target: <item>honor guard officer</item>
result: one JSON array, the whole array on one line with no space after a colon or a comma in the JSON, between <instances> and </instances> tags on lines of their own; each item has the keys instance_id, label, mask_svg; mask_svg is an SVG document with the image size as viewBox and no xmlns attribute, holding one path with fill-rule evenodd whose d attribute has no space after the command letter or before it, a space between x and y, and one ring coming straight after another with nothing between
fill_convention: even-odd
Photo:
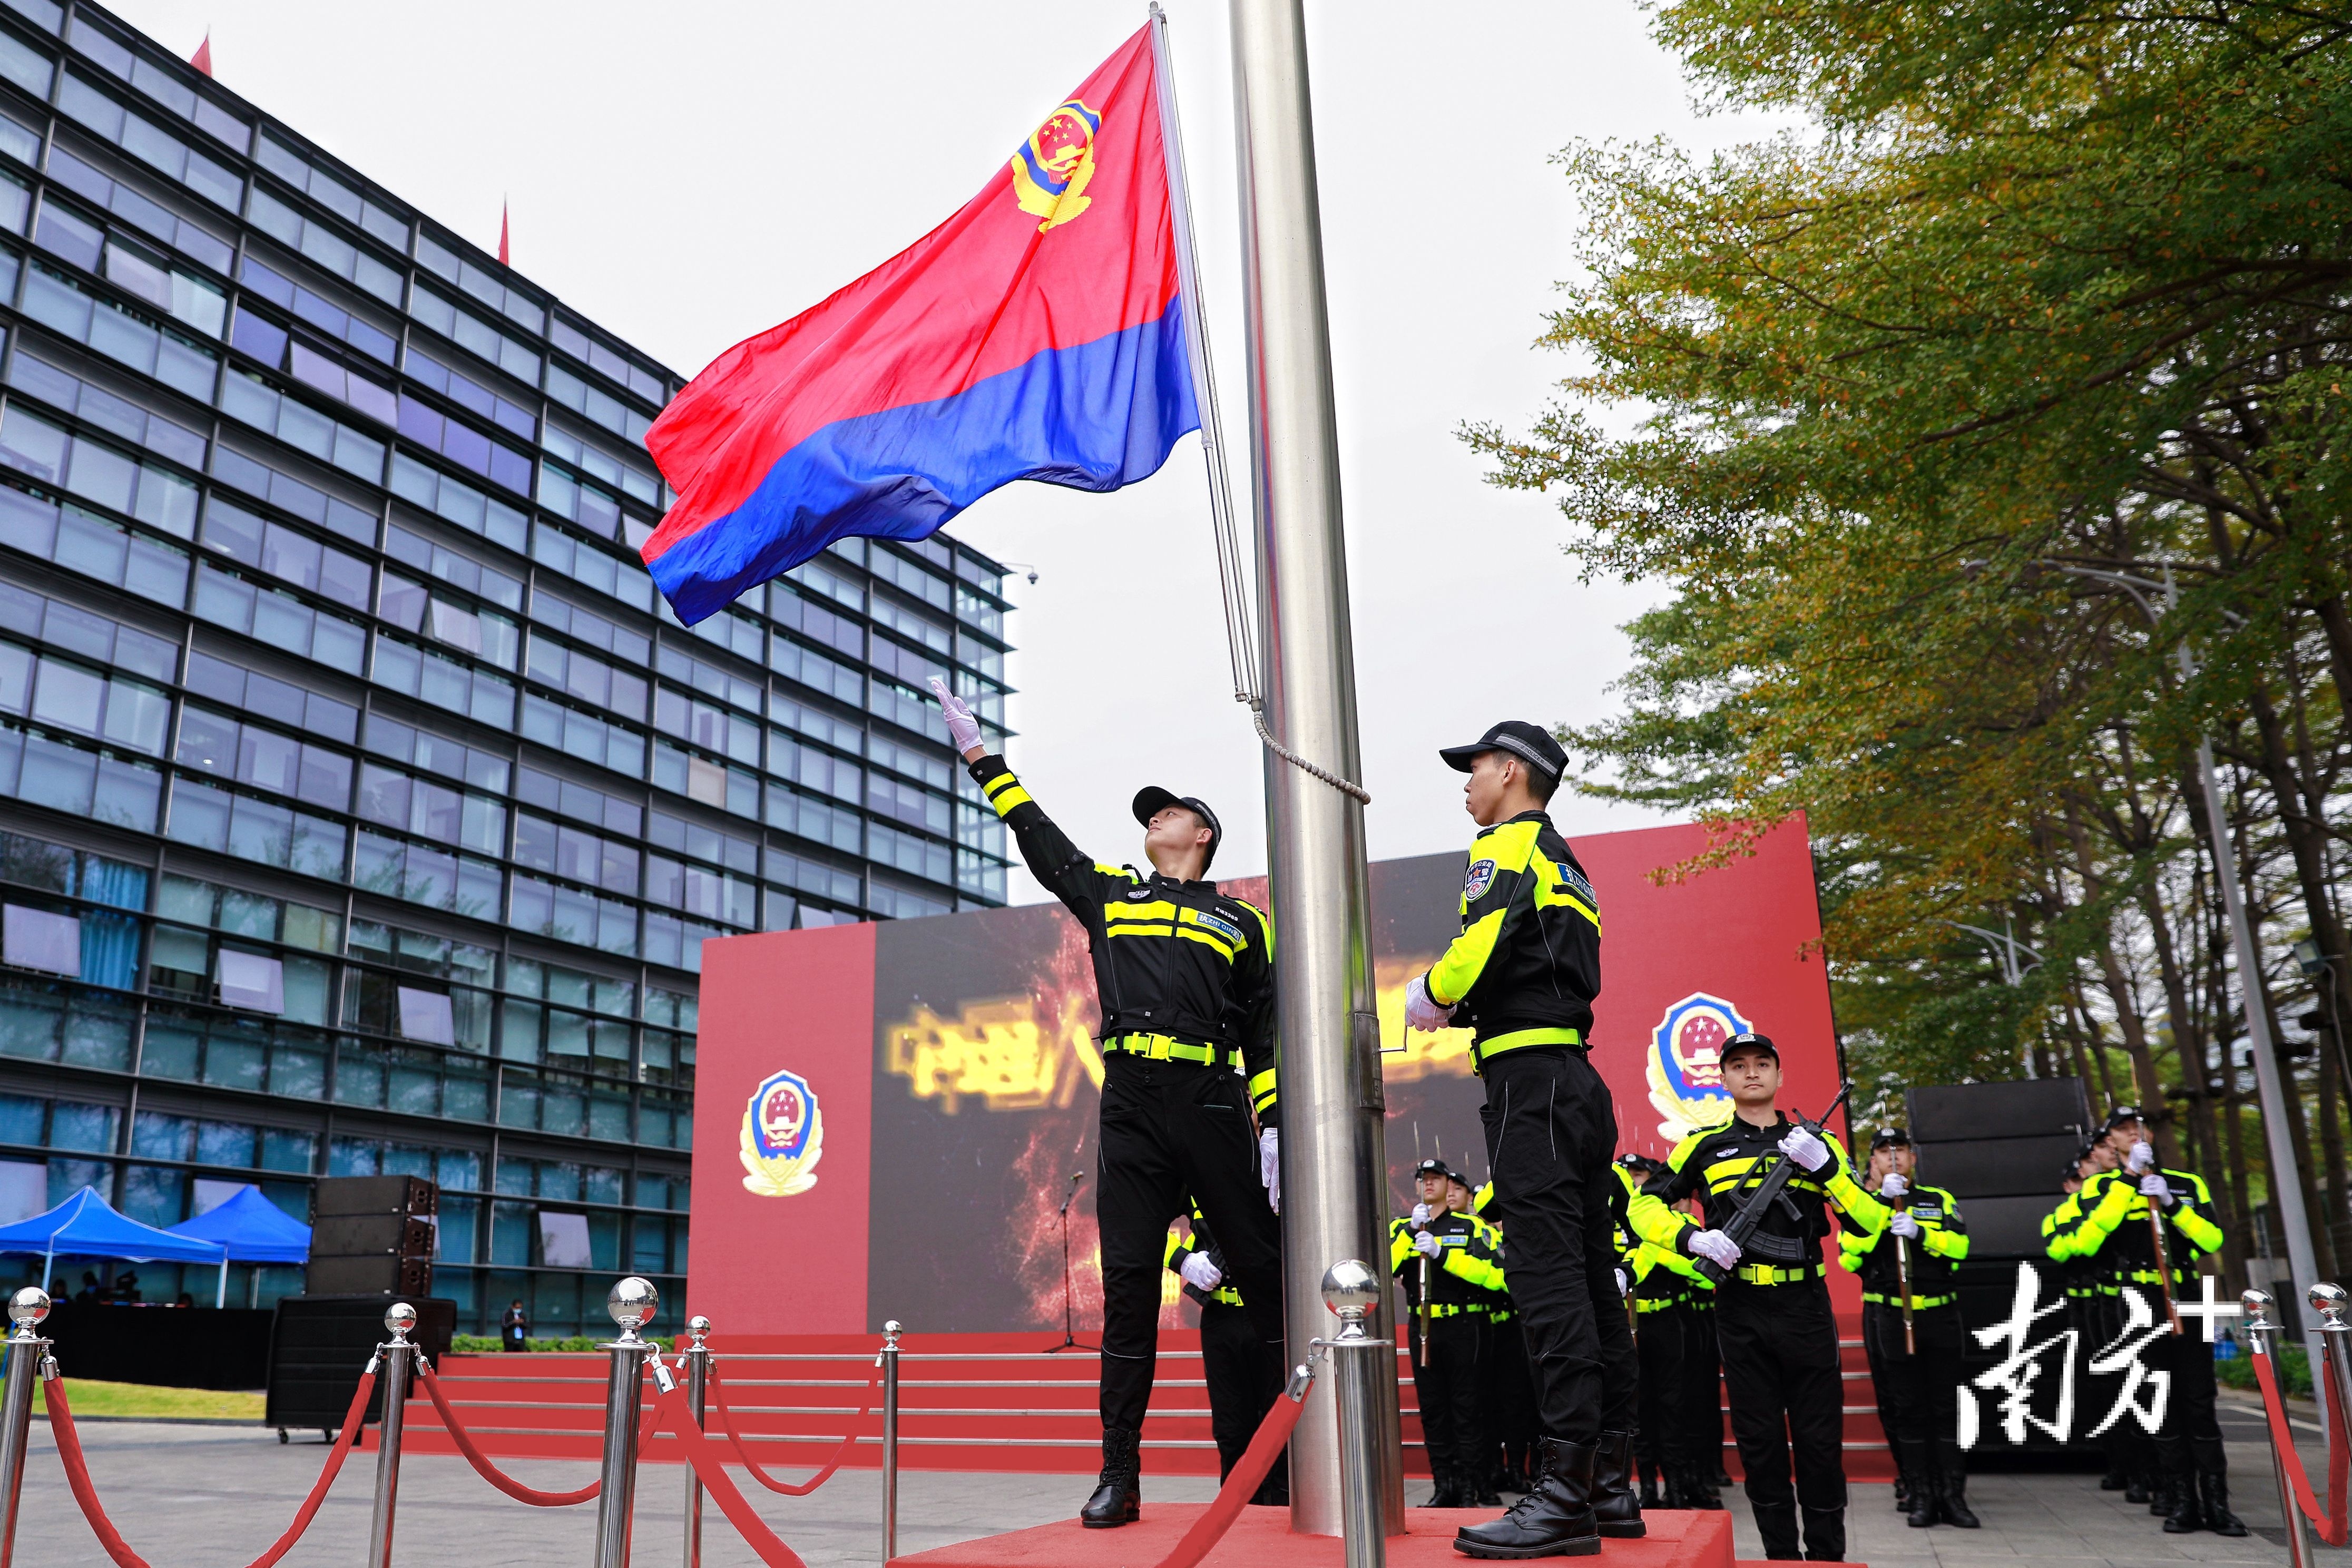
<instances>
[{"instance_id":1,"label":"honor guard officer","mask_svg":"<svg viewBox=\"0 0 2352 1568\"><path fill-rule=\"evenodd\" d=\"M934 679L947 729L985 797L1011 830L1032 873L1059 898L1087 930L1102 1016L1098 1211L1104 1299L1100 1413L1104 1430L1100 1482L1079 1516L1089 1529L1120 1526L1139 1517L1139 1440L1153 1378L1165 1232L1192 1205L1213 1228L1224 1259L1221 1272L1239 1291L1261 1343L1261 1383L1252 1428L1282 1389L1284 1339L1278 1238L1272 931L1263 913L1205 879L1222 829L1204 803L1150 787L1133 801L1152 873L1097 863L1076 848L1033 800L1001 756L986 753L970 708ZM1247 1083L1234 1069L1236 1056L1246 1065Z\"/></svg>"},{"instance_id":2,"label":"honor guard officer","mask_svg":"<svg viewBox=\"0 0 2352 1568\"><path fill-rule=\"evenodd\" d=\"M1633 1352L1615 1289L1611 1195L1620 1190L1609 1169L1618 1139L1611 1092L1586 1056L1600 975L1600 912L1589 880L1543 809L1564 774L1567 755L1547 731L1530 722L1505 721L1475 742L1440 752L1447 764L1467 774L1465 806L1482 830L1470 847L1457 937L1430 971L1409 983L1406 1018L1411 1028L1472 1027L1471 1062L1486 1088L1482 1117L1495 1193L1493 1214L1508 1237L1511 1294L1536 1379L1542 1465L1534 1488L1496 1521L1460 1531L1455 1546L1467 1555L1511 1558L1597 1553L1601 1536L1643 1533L1632 1472ZM1622 1389L1604 1385L1603 1366L1623 1372Z\"/></svg>"},{"instance_id":3,"label":"honor guard officer","mask_svg":"<svg viewBox=\"0 0 2352 1568\"><path fill-rule=\"evenodd\" d=\"M1882 1426L1895 1452L1908 1502L1906 1524L1922 1529L1941 1522L1970 1530L1980 1525L1965 1500L1966 1465L1958 1435L1958 1401L1965 1333L1958 1305L1956 1265L1968 1256L1969 1239L1952 1194L1915 1181L1916 1151L1906 1131L1885 1127L1874 1137L1865 1186L1875 1192L1888 1217L1875 1228L1856 1215L1843 1216L1840 1246L1843 1266L1862 1278L1864 1337Z\"/></svg>"},{"instance_id":4,"label":"honor guard officer","mask_svg":"<svg viewBox=\"0 0 2352 1568\"><path fill-rule=\"evenodd\" d=\"M2159 1167L2138 1108L2122 1105L2107 1120L2106 1142L2124 1156L2121 1168L2099 1173L2075 1197L2083 1217L2074 1235L2075 1255L2102 1263L2119 1286L2137 1290L2158 1323L2164 1322L2166 1290L2176 1298L2199 1278L2195 1259L2220 1250L2224 1239L2209 1187L2195 1173ZM2205 1530L2225 1536L2243 1536L2247 1528L2230 1510L2224 1448L2216 1414L2212 1349L2194 1328L2184 1327L2180 1332L2160 1331L2147 1342L2140 1358L2150 1370L2170 1374L2169 1394L2155 1443L2169 1502L2163 1531L2173 1534Z\"/></svg>"},{"instance_id":5,"label":"honor guard officer","mask_svg":"<svg viewBox=\"0 0 2352 1568\"><path fill-rule=\"evenodd\" d=\"M1211 1412L1212 1433L1219 1452L1221 1482L1245 1453L1259 1421L1263 1353L1257 1331L1238 1290L1224 1279L1224 1262L1213 1234L1196 1205L1190 1213L1190 1236L1170 1228L1164 1257L1165 1267L1183 1279L1182 1293L1198 1306L1204 1376ZM1255 1505L1286 1506L1288 1501L1286 1479L1280 1467L1270 1472L1251 1500Z\"/></svg>"},{"instance_id":6,"label":"honor guard officer","mask_svg":"<svg viewBox=\"0 0 2352 1568\"><path fill-rule=\"evenodd\" d=\"M1391 1267L1403 1287L1414 1386L1433 1484L1430 1507L1465 1507L1500 1502L1492 1493L1481 1374L1486 1349L1488 1306L1505 1284L1497 1238L1485 1221L1448 1205L1452 1173L1442 1160L1427 1159L1415 1168L1416 1204L1410 1215L1391 1221ZM1421 1292L1422 1265L1427 1263L1428 1292L1425 1315Z\"/></svg>"},{"instance_id":7,"label":"honor guard officer","mask_svg":"<svg viewBox=\"0 0 2352 1568\"><path fill-rule=\"evenodd\" d=\"M1729 1121L1686 1136L1668 1156L1668 1171L1649 1184L1633 1218L1643 1238L1707 1259L1729 1272L1717 1292L1717 1325L1733 1433L1746 1473L1745 1489L1769 1559L1791 1560L1801 1555L1816 1560L1843 1560L1845 1482L1842 1463L1843 1394L1837 1330L1827 1290L1822 1249L1830 1207L1874 1228L1887 1223L1884 1207L1853 1180L1835 1138L1792 1123L1776 1109L1782 1066L1773 1041L1751 1031L1733 1037L1724 1047L1720 1068L1735 1110ZM1788 1159L1797 1167L1743 1251L1722 1229L1771 1159ZM1703 1201L1704 1228L1674 1207L1694 1194Z\"/></svg>"},{"instance_id":8,"label":"honor guard officer","mask_svg":"<svg viewBox=\"0 0 2352 1568\"><path fill-rule=\"evenodd\" d=\"M2077 1196L2093 1177L2117 1165L2117 1158L2103 1135L2086 1142L2063 1169L2061 1185L2065 1195L2040 1225L2053 1282L2066 1295L2068 1327L2076 1332L2076 1375L2088 1408L2104 1408L2113 1402L2099 1391L2115 1381L2112 1374L2093 1373L2091 1364L2112 1339L2122 1322L2116 1288L2093 1260L2077 1256L2074 1249L2082 1215ZM2101 1490L2126 1490L2126 1500L2147 1503L2150 1497L2144 1481L2136 1479L2146 1440L2135 1422L2122 1421L2111 1429L2103 1446L2108 1467L2099 1484Z\"/></svg>"},{"instance_id":9,"label":"honor guard officer","mask_svg":"<svg viewBox=\"0 0 2352 1568\"><path fill-rule=\"evenodd\" d=\"M1624 1256L1639 1373L1636 1455L1643 1508L1696 1509L1721 1507L1706 1483L1712 1473L1713 1449L1696 1455L1688 1411L1696 1349L1691 1342L1692 1293L1706 1289L1691 1261L1679 1252L1633 1237ZM1630 1153L1620 1156L1615 1166L1631 1199L1653 1177L1665 1171L1664 1161ZM1719 1447L1720 1416L1709 1386L1706 1415ZM1658 1496L1654 1477L1664 1479L1664 1500Z\"/></svg>"}]
</instances>

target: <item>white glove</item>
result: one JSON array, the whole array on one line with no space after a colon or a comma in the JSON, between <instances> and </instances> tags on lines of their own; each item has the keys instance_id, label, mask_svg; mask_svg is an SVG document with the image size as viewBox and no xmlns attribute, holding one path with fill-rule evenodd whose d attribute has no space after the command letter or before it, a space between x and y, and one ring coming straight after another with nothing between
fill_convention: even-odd
<instances>
[{"instance_id":1,"label":"white glove","mask_svg":"<svg viewBox=\"0 0 2352 1568\"><path fill-rule=\"evenodd\" d=\"M1279 1214L1280 1188L1278 1142L1278 1129L1267 1128L1260 1131L1259 1144L1261 1184L1266 1190L1269 1205L1274 1213Z\"/></svg>"},{"instance_id":2,"label":"white glove","mask_svg":"<svg viewBox=\"0 0 2352 1568\"><path fill-rule=\"evenodd\" d=\"M1808 1172L1818 1172L1829 1163L1832 1156L1825 1142L1801 1126L1791 1130L1778 1144L1780 1151Z\"/></svg>"},{"instance_id":3,"label":"white glove","mask_svg":"<svg viewBox=\"0 0 2352 1568\"><path fill-rule=\"evenodd\" d=\"M1917 1238L1922 1229L1915 1217L1908 1211L1897 1211L1890 1218L1888 1227L1895 1236L1907 1239Z\"/></svg>"},{"instance_id":4,"label":"white glove","mask_svg":"<svg viewBox=\"0 0 2352 1568\"><path fill-rule=\"evenodd\" d=\"M929 682L940 705L942 717L952 744L960 753L969 752L982 744L979 721L966 702L948 688L941 679L935 676Z\"/></svg>"},{"instance_id":5,"label":"white glove","mask_svg":"<svg viewBox=\"0 0 2352 1568\"><path fill-rule=\"evenodd\" d=\"M1416 1233L1413 1241L1414 1249L1425 1258L1435 1258L1441 1250L1440 1241L1433 1232L1425 1230Z\"/></svg>"},{"instance_id":6,"label":"white glove","mask_svg":"<svg viewBox=\"0 0 2352 1568\"><path fill-rule=\"evenodd\" d=\"M1428 991L1426 975L1417 975L1409 983L1406 1002L1406 1023L1409 1029L1423 1032L1435 1032L1448 1026L1452 1007L1443 1007L1434 1003Z\"/></svg>"},{"instance_id":7,"label":"white glove","mask_svg":"<svg viewBox=\"0 0 2352 1568\"><path fill-rule=\"evenodd\" d=\"M1690 1237L1689 1249L1693 1255L1703 1258L1727 1270L1737 1266L1741 1253L1740 1247L1721 1230L1707 1229L1696 1232Z\"/></svg>"},{"instance_id":8,"label":"white glove","mask_svg":"<svg viewBox=\"0 0 2352 1568\"><path fill-rule=\"evenodd\" d=\"M2142 1141L2133 1143L2127 1158L2128 1168L2135 1173L2146 1173L2153 1169L2155 1163L2153 1150L2148 1142Z\"/></svg>"},{"instance_id":9,"label":"white glove","mask_svg":"<svg viewBox=\"0 0 2352 1568\"><path fill-rule=\"evenodd\" d=\"M1900 1173L1890 1171L1885 1175L1878 1195L1888 1199L1900 1198L1907 1194L1909 1184Z\"/></svg>"},{"instance_id":10,"label":"white glove","mask_svg":"<svg viewBox=\"0 0 2352 1568\"><path fill-rule=\"evenodd\" d=\"M2168 1183L2163 1175L2151 1172L2142 1177L2137 1190L2145 1196L2156 1200L2164 1207L2170 1207L2174 1200Z\"/></svg>"},{"instance_id":11,"label":"white glove","mask_svg":"<svg viewBox=\"0 0 2352 1568\"><path fill-rule=\"evenodd\" d=\"M1412 1221L1414 1226L1419 1227L1427 1226L1433 1218L1433 1212L1427 1204L1416 1204L1412 1213Z\"/></svg>"},{"instance_id":12,"label":"white glove","mask_svg":"<svg viewBox=\"0 0 2352 1568\"><path fill-rule=\"evenodd\" d=\"M1616 1287L1621 1300L1626 1296L1629 1287L1628 1276L1622 1268L1616 1268L1614 1271Z\"/></svg>"},{"instance_id":13,"label":"white glove","mask_svg":"<svg viewBox=\"0 0 2352 1568\"><path fill-rule=\"evenodd\" d=\"M1205 1252L1193 1251L1185 1256L1179 1267L1180 1275L1190 1284L1205 1292L1214 1291L1222 1281L1222 1272Z\"/></svg>"}]
</instances>

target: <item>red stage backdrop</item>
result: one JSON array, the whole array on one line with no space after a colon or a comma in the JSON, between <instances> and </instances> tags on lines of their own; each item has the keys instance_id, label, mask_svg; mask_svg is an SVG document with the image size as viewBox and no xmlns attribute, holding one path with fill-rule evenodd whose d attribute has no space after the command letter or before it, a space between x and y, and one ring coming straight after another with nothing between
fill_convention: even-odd
<instances>
[{"instance_id":1,"label":"red stage backdrop","mask_svg":"<svg viewBox=\"0 0 2352 1568\"><path fill-rule=\"evenodd\" d=\"M1097 1020L1084 934L1057 904L715 941L706 945L698 1047L689 1305L735 1333L873 1332L889 1317L935 1333L1058 1329L1063 1312L1061 1205L1082 1173L1066 1226L1079 1327L1100 1322L1093 1188L1097 1098L1103 1068L1091 1034ZM1655 876L1706 848L1706 829L1681 826L1585 837L1571 841L1602 902L1602 982L1591 1052L1615 1094L1622 1149L1663 1156L1685 1131L1725 1113L1717 1060L1727 1036L1750 1026L1777 1039L1789 1072L1786 1102L1816 1115L1835 1093L1838 1069L1808 842L1800 818L1765 834L1752 855L1679 881ZM1391 1199L1403 1207L1410 1167L1425 1152L1486 1173L1466 1031L1406 1035L1402 990L1453 936L1465 857L1442 854L1377 864L1370 868ZM1164 1321L1185 1321L1171 1275ZM1854 1286L1832 1267L1841 1306L1852 1308ZM1263 881L1232 886L1262 900Z\"/></svg>"}]
</instances>

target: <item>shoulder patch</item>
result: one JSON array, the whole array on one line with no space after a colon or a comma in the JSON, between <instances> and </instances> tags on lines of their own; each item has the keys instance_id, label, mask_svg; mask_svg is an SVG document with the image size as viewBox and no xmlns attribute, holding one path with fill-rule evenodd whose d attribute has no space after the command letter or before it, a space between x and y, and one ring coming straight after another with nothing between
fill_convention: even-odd
<instances>
[{"instance_id":1,"label":"shoulder patch","mask_svg":"<svg viewBox=\"0 0 2352 1568\"><path fill-rule=\"evenodd\" d=\"M1468 868L1464 888L1464 897L1466 901L1476 901L1492 885L1496 870L1496 861L1491 858L1481 858L1471 865Z\"/></svg>"},{"instance_id":2,"label":"shoulder patch","mask_svg":"<svg viewBox=\"0 0 2352 1568\"><path fill-rule=\"evenodd\" d=\"M1599 906L1597 897L1588 879L1571 863L1565 861L1556 861L1555 868L1561 880L1587 904L1595 909Z\"/></svg>"}]
</instances>

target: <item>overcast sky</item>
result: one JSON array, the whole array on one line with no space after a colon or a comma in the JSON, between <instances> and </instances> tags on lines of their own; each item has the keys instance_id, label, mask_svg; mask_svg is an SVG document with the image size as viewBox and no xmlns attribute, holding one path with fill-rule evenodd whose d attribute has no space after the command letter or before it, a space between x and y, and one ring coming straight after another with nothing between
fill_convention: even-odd
<instances>
[{"instance_id":1,"label":"overcast sky","mask_svg":"<svg viewBox=\"0 0 2352 1568\"><path fill-rule=\"evenodd\" d=\"M1146 18L1141 0L1032 7L946 3L559 5L408 0L397 9L249 0L112 0L121 14L184 56L210 28L217 79L445 224L494 252L502 198L510 201L517 269L680 373L803 309L909 244L972 195L1041 118ZM1466 419L1525 427L1568 363L1531 346L1567 263L1576 216L1551 154L1575 139L1667 137L1702 150L1757 133L1755 122L1696 115L1678 71L1628 0L1434 5L1312 0L1308 13L1371 852L1381 858L1460 847L1470 832L1454 776L1432 753L1506 717L1588 722L1610 711L1627 647L1617 627L1655 600L1654 588L1578 582L1549 500L1496 490L1454 432ZM1208 798L1228 824L1218 871L1239 876L1265 868L1258 745L1229 688L1198 443L1187 437L1158 477L1109 497L1016 483L979 502L950 531L1040 574L1034 586L1013 577L1012 759L1041 802L1098 858L1139 856L1125 802L1146 781ZM1237 448L1245 437L1231 83L1224 6L1209 0L1168 0L1222 395ZM1554 811L1570 835L1644 825L1648 816L1562 795ZM1015 900L1040 896L1016 870Z\"/></svg>"}]
</instances>

